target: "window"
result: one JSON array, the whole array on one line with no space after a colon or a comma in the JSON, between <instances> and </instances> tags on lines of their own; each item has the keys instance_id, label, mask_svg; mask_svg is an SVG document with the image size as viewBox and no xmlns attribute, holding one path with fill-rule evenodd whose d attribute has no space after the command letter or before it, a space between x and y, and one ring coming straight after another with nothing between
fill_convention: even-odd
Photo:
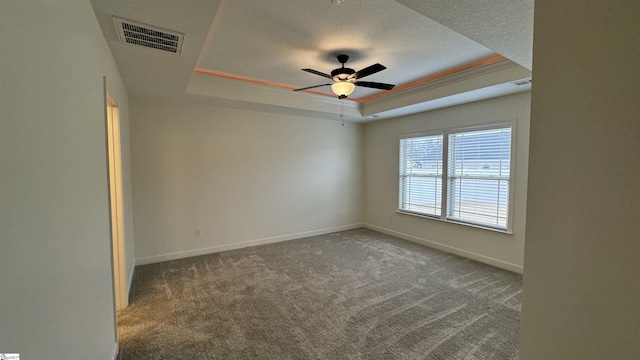
<instances>
[{"instance_id":1,"label":"window","mask_svg":"<svg viewBox=\"0 0 640 360\"><path fill-rule=\"evenodd\" d=\"M423 214L437 216L441 215L443 155L442 149L443 143L443 134L434 136L420 137L401 140L400 151L400 209Z\"/></svg>"},{"instance_id":2,"label":"window","mask_svg":"<svg viewBox=\"0 0 640 360\"><path fill-rule=\"evenodd\" d=\"M404 138L400 140L400 182L399 211L504 230L509 230L512 177L511 167L512 155L512 125L470 129L452 129L429 135Z\"/></svg>"}]
</instances>

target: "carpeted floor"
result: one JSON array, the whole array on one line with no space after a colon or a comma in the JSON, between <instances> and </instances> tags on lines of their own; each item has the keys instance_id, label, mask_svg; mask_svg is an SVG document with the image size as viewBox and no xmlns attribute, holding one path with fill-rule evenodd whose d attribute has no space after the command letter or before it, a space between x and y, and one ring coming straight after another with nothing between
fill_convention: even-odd
<instances>
[{"instance_id":1,"label":"carpeted floor","mask_svg":"<svg viewBox=\"0 0 640 360\"><path fill-rule=\"evenodd\" d=\"M320 236L137 267L132 286L130 306L119 312L120 360L153 359L502 359L518 359L521 276L469 260L437 251L366 229L358 229Z\"/></svg>"}]
</instances>

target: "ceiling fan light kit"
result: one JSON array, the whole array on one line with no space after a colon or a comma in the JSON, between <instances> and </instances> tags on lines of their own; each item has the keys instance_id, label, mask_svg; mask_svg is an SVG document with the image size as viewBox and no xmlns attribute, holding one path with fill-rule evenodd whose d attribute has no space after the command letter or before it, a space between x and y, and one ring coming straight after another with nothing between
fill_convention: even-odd
<instances>
[{"instance_id":1,"label":"ceiling fan light kit","mask_svg":"<svg viewBox=\"0 0 640 360\"><path fill-rule=\"evenodd\" d=\"M341 98L345 98L353 92L355 88L355 84L352 82L346 81L341 81L333 83L331 86L332 91Z\"/></svg>"},{"instance_id":2,"label":"ceiling fan light kit","mask_svg":"<svg viewBox=\"0 0 640 360\"><path fill-rule=\"evenodd\" d=\"M375 82L366 82L356 81L359 79L386 69L386 67L380 64L375 64L356 72L354 69L343 67L350 57L346 55L338 55L337 58L342 66L331 71L331 75L327 74L311 69L301 69L304 71L328 78L333 80L333 83L323 84L296 89L293 91L299 91L319 87L331 85L332 92L337 95L339 99L344 99L353 92L356 86L360 86L378 89L387 90L393 89L395 85Z\"/></svg>"}]
</instances>

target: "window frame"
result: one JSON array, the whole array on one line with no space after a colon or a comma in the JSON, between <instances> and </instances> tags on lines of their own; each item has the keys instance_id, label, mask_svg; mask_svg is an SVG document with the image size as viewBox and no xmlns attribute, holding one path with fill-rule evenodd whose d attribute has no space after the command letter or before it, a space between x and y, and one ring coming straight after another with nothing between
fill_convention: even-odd
<instances>
[{"instance_id":1,"label":"window frame","mask_svg":"<svg viewBox=\"0 0 640 360\"><path fill-rule=\"evenodd\" d=\"M397 213L450 223L457 224L504 233L512 234L515 196L514 192L515 186L516 155L517 119L513 119L505 121L495 122L486 124L472 125L445 128L424 132L419 132L402 135L398 138L399 152L397 158L399 175L397 179L398 183L398 206ZM506 227L494 226L485 223L469 221L465 219L449 218L449 209L450 205L449 200L450 181L449 140L449 135L461 133L498 129L503 129L505 128L511 128L510 163L508 193L507 222ZM434 136L442 135L442 164L443 168L441 176L441 192L442 196L439 216L427 214L416 211L407 210L400 207L403 202L402 181L402 174L400 170L400 161L402 141L406 139Z\"/></svg>"},{"instance_id":2,"label":"window frame","mask_svg":"<svg viewBox=\"0 0 640 360\"><path fill-rule=\"evenodd\" d=\"M401 141L406 139L417 138L422 138L440 136L443 148L444 148L447 140L445 135L441 132L434 132L415 134L415 136L402 137L399 142L400 147L399 152L398 160L402 152L402 146ZM439 171L439 177L436 175L429 175L423 176L430 178L439 179L441 190L442 191L444 187L443 185L447 178L446 173L447 169L444 154L441 154L442 158L441 163L441 167ZM417 211L413 211L405 209L397 209L411 214L433 218L440 218L445 210L443 206L444 194L441 194L440 203L440 215L429 214ZM405 198L402 194L404 194L403 190L405 187L401 179L407 175L400 171L399 183L398 190L399 194L398 205L406 203ZM402 165L399 163L399 169L402 169Z\"/></svg>"}]
</instances>

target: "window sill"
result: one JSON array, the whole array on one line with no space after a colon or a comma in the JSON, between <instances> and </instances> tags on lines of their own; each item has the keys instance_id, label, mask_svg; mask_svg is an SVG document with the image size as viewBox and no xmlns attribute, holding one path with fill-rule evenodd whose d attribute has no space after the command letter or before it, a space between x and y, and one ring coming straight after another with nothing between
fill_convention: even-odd
<instances>
[{"instance_id":1,"label":"window sill","mask_svg":"<svg viewBox=\"0 0 640 360\"><path fill-rule=\"evenodd\" d=\"M505 234L512 235L513 231L510 229L500 229L461 221L457 221L448 219L443 219L439 217L407 211L401 210L396 210L397 214L407 215L437 221L454 224L466 226L478 229L490 231Z\"/></svg>"}]
</instances>

